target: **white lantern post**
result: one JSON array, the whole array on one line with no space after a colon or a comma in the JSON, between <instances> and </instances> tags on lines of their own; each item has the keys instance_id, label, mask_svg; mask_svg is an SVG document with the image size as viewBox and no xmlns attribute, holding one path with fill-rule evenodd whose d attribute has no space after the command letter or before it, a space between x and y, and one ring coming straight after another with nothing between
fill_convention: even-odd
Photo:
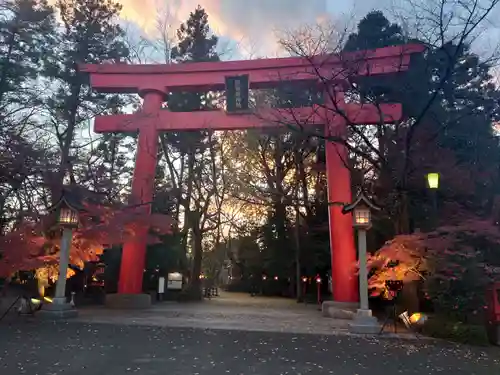
<instances>
[{"instance_id":1,"label":"white lantern post","mask_svg":"<svg viewBox=\"0 0 500 375\"><path fill-rule=\"evenodd\" d=\"M371 217L371 212L380 210L380 208L374 204L365 196L363 192L360 192L353 203L344 206L343 211L345 214L352 213L353 217L353 226L357 229L358 237L358 251L359 273L359 288L360 308L358 309L353 321L349 326L351 331L357 333L377 333L379 329L379 325L377 319L372 316L372 312L369 307L368 296L368 283L367 260L367 249L366 232L370 229L372 224Z\"/></svg>"},{"instance_id":2,"label":"white lantern post","mask_svg":"<svg viewBox=\"0 0 500 375\"><path fill-rule=\"evenodd\" d=\"M57 226L62 229L62 236L60 245L59 268L59 272L57 281L55 294L52 303L45 303L40 313L52 318L67 318L77 316L77 311L73 305L67 301L66 294L66 277L68 268L70 252L72 240L73 230L78 227L79 221L78 209L71 205L63 194L59 202L52 206L48 211L56 211L57 215Z\"/></svg>"},{"instance_id":3,"label":"white lantern post","mask_svg":"<svg viewBox=\"0 0 500 375\"><path fill-rule=\"evenodd\" d=\"M71 247L73 229L78 226L78 212L67 204L61 204L58 213L58 223L63 231L60 247L59 268L59 273L56 288L55 296L53 300L53 304L63 304L67 303L66 296L66 277L68 268L70 251Z\"/></svg>"}]
</instances>

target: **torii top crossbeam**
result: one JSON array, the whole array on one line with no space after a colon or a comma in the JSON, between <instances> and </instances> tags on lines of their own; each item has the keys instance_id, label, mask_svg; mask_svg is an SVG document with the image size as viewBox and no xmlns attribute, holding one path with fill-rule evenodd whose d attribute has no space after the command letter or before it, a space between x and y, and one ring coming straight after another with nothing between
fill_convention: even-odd
<instances>
[{"instance_id":1,"label":"torii top crossbeam","mask_svg":"<svg viewBox=\"0 0 500 375\"><path fill-rule=\"evenodd\" d=\"M145 64L133 65L121 64L83 65L79 67L81 72L91 73L91 84L94 89L100 92L115 93L135 93L154 87L164 90L168 87L168 91L187 90L223 90L226 76L249 74L250 88L263 88L273 86L282 81L316 80L341 81L353 76L394 73L407 70L410 62L410 55L424 51L424 46L420 44L408 44L408 45L389 47L373 50L337 55L319 55L308 58L304 57L296 57L219 62L210 62L179 64Z\"/></svg>"}]
</instances>

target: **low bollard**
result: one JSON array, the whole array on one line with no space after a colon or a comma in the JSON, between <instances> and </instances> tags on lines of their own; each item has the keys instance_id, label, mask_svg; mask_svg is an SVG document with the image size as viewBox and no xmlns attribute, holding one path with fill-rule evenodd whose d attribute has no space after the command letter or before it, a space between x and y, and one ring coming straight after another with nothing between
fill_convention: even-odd
<instances>
[{"instance_id":1,"label":"low bollard","mask_svg":"<svg viewBox=\"0 0 500 375\"><path fill-rule=\"evenodd\" d=\"M317 302L320 307L322 302L321 299L321 284L322 280L320 276L318 274L315 279L316 280L317 290Z\"/></svg>"},{"instance_id":2,"label":"low bollard","mask_svg":"<svg viewBox=\"0 0 500 375\"><path fill-rule=\"evenodd\" d=\"M308 278L304 276L305 277L302 277L303 288L302 291L302 298L304 303L306 303L307 286Z\"/></svg>"}]
</instances>

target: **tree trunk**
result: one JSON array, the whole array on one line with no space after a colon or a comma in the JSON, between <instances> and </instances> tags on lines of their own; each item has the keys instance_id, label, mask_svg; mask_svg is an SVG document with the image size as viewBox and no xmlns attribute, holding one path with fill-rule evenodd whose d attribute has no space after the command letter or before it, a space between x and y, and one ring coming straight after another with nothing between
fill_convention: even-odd
<instances>
[{"instance_id":1,"label":"tree trunk","mask_svg":"<svg viewBox=\"0 0 500 375\"><path fill-rule=\"evenodd\" d=\"M190 220L193 236L193 260L190 281L187 290L188 298L192 300L202 300L202 288L200 276L201 272L203 255L202 240L202 236L203 232L200 226L200 212L191 212L190 216Z\"/></svg>"},{"instance_id":2,"label":"tree trunk","mask_svg":"<svg viewBox=\"0 0 500 375\"><path fill-rule=\"evenodd\" d=\"M194 177L195 154L191 152L188 156L188 168L186 186L187 184L186 199L184 205L184 217L183 224L184 226L182 231L181 246L183 250L184 258L186 258L187 254L187 243L188 233L190 228L191 222L190 217L189 217L191 213L190 209L191 201L191 197L193 189L193 183L195 176Z\"/></svg>"},{"instance_id":3,"label":"tree trunk","mask_svg":"<svg viewBox=\"0 0 500 375\"><path fill-rule=\"evenodd\" d=\"M419 281L410 281L412 282L405 283L403 288L401 297L403 306L407 310L410 315L415 312L419 312L419 308L418 287Z\"/></svg>"},{"instance_id":4,"label":"tree trunk","mask_svg":"<svg viewBox=\"0 0 500 375\"><path fill-rule=\"evenodd\" d=\"M411 313L419 311L418 283L419 282L410 282L404 284L402 292L402 302L405 309L411 314ZM410 224L409 203L407 191L403 190L400 195L400 205L398 225L398 230L397 234L410 234Z\"/></svg>"},{"instance_id":5,"label":"tree trunk","mask_svg":"<svg viewBox=\"0 0 500 375\"><path fill-rule=\"evenodd\" d=\"M74 136L76 127L77 113L80 102L79 98L81 90L81 84L73 84L71 87L71 95L67 101L68 108L67 117L67 126L66 131L62 133L58 133L58 138L61 154L60 164L59 168L51 196L53 204L59 200L63 191L64 179L69 171L70 177L70 182L75 183L72 170L72 166L70 160L70 151Z\"/></svg>"},{"instance_id":6,"label":"tree trunk","mask_svg":"<svg viewBox=\"0 0 500 375\"><path fill-rule=\"evenodd\" d=\"M399 199L398 216L396 232L398 234L410 234L410 220L408 195L406 190L401 190L399 194Z\"/></svg>"},{"instance_id":7,"label":"tree trunk","mask_svg":"<svg viewBox=\"0 0 500 375\"><path fill-rule=\"evenodd\" d=\"M200 279L202 264L203 253L202 246L202 235L200 230L193 230L194 246L193 253L194 251L192 272L191 287L193 293L192 295L196 300L201 299L201 279Z\"/></svg>"},{"instance_id":8,"label":"tree trunk","mask_svg":"<svg viewBox=\"0 0 500 375\"><path fill-rule=\"evenodd\" d=\"M295 221L295 263L296 267L295 271L296 291L296 297L298 302L302 302L303 300L301 282L301 254L300 231L300 213L298 204L295 207L296 220Z\"/></svg>"}]
</instances>

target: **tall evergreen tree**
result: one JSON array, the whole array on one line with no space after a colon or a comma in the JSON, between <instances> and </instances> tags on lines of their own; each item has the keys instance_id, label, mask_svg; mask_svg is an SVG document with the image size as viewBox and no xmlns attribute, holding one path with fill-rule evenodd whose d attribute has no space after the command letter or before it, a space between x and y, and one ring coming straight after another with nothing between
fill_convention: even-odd
<instances>
[{"instance_id":1,"label":"tall evergreen tree","mask_svg":"<svg viewBox=\"0 0 500 375\"><path fill-rule=\"evenodd\" d=\"M358 23L357 30L355 33L350 34L342 50L349 52L356 51L360 51L404 44L405 40L400 26L389 21L381 11L371 11Z\"/></svg>"},{"instance_id":2,"label":"tall evergreen tree","mask_svg":"<svg viewBox=\"0 0 500 375\"><path fill-rule=\"evenodd\" d=\"M470 51L469 41L457 39L453 41L444 40L442 45L430 46L424 55L413 59L410 70L396 80L385 77L368 77L360 81L353 89L364 100L376 103L385 102L402 103L405 118L399 124L378 128L376 142L352 128L352 135L361 143L373 142L378 148L376 157L377 165L374 191L385 206L387 217L392 217L396 223L395 234L408 234L414 228L433 231L440 223L439 217L446 219L446 224L453 225L467 217L477 217L491 211L493 200L498 193L498 179L499 145L492 132L492 122L498 121L499 91L491 82L490 66ZM390 23L381 12L371 12L360 22L357 32L350 36L344 50L353 51L401 44L408 40L401 33L401 27ZM440 205L437 212L425 184L425 174L429 172L440 172L442 181L438 191ZM418 310L418 300L414 283L409 283L403 294L408 310ZM450 300L460 299L474 290L461 284L454 292ZM381 225L387 221L376 223L375 228L381 230L384 240L393 236L391 228ZM490 247L482 245L481 253L486 254ZM467 273L475 266L463 266ZM440 263L439 257L433 257L431 262ZM438 289L443 293L443 285L438 281ZM456 210L456 206L462 207L459 214ZM439 264L447 269L447 263ZM495 264L490 257L489 264ZM432 243L429 248L435 250Z\"/></svg>"},{"instance_id":3,"label":"tall evergreen tree","mask_svg":"<svg viewBox=\"0 0 500 375\"><path fill-rule=\"evenodd\" d=\"M415 59L409 72L397 80L373 77L360 81L356 89L366 100L374 102L402 102L406 120L394 127L386 126L379 131L378 146L380 151L381 165L385 170L381 171L381 178L406 197L407 202L412 202L406 215L416 219L415 225L425 228L431 221L428 217L431 208L424 209L430 200L422 189L426 168L436 167L439 151L453 156L446 170L441 171L446 184L443 199L475 203L477 211L488 201L491 207L492 188L497 177L498 145L492 134L492 122L498 120L499 92L491 82L490 67L471 52L466 42L459 45L448 42L441 46L431 47L424 57ZM392 24L379 11L369 13L359 24L357 32L350 35L344 49L350 51L402 44L407 40L401 33L401 28L396 24ZM470 177L478 183L470 190L462 189L454 171L458 169L471 172ZM386 190L384 194L391 196L389 202L406 204ZM410 226L402 224L398 231L408 231Z\"/></svg>"},{"instance_id":4,"label":"tall evergreen tree","mask_svg":"<svg viewBox=\"0 0 500 375\"><path fill-rule=\"evenodd\" d=\"M94 93L90 88L87 77L77 71L78 64L89 63L122 62L128 55L128 51L123 42L123 31L117 23L121 5L110 0L59 0L56 5L61 17L62 26L56 36L57 40L57 46L46 58L47 67L45 71L46 83L56 91L46 98L47 107L61 153L59 173L55 180L60 185L68 175L72 181L76 181L73 165L77 156L77 149L74 143L80 129L97 114L102 114L120 106L120 101L116 96Z\"/></svg>"},{"instance_id":5,"label":"tall evergreen tree","mask_svg":"<svg viewBox=\"0 0 500 375\"><path fill-rule=\"evenodd\" d=\"M32 97L33 93L32 86L28 82L37 78L42 66L42 58L51 51L54 46L55 19L53 9L43 0L15 0L4 2L0 11L2 15L0 22L0 49L2 53L0 60L0 115L4 118L8 113L8 108L15 104L17 111L21 107L35 104Z\"/></svg>"},{"instance_id":6,"label":"tall evergreen tree","mask_svg":"<svg viewBox=\"0 0 500 375\"><path fill-rule=\"evenodd\" d=\"M37 83L38 76L43 67L43 57L52 50L54 43L55 18L53 10L45 1L27 0L17 0L13 1L4 1L0 9L0 121L2 125L0 131L0 153L2 160L0 170L0 214L2 218L1 227L8 223L14 224L21 216L19 211L28 210L34 212L36 200L41 197L24 189L25 184L37 186L41 178L41 172L49 168L52 159L43 140L47 138L40 130L43 120L38 115L41 111L40 100L41 90Z\"/></svg>"},{"instance_id":7,"label":"tall evergreen tree","mask_svg":"<svg viewBox=\"0 0 500 375\"><path fill-rule=\"evenodd\" d=\"M207 169L214 173L213 166L214 149L216 142L213 132L203 131L188 131L184 132L174 132L162 134L161 138L164 151L170 150L179 156L182 164L182 171L174 186L177 208L175 213L178 217L183 209L182 246L187 257L189 233L191 235L193 260L191 270L191 276L188 291L190 298L199 299L201 290L199 276L201 272L203 253L203 246L202 242L210 201L216 191L215 185L219 182L214 175L207 181L206 175ZM219 61L216 49L218 39L211 32L208 21L208 15L204 9L198 6L190 15L187 21L180 26L177 32L177 44L173 49L171 55L173 61L181 64L195 62ZM213 93L188 91L171 93L168 99L167 106L170 111L193 111L213 109ZM167 166L173 171L173 162L170 157L171 153L165 152Z\"/></svg>"}]
</instances>

